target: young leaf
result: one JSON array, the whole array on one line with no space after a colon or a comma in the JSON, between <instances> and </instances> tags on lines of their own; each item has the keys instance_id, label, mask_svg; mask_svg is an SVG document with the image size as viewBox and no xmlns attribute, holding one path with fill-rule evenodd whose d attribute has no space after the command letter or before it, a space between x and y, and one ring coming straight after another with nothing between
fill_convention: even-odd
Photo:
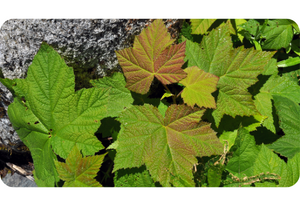
<instances>
[{"instance_id":1,"label":"young leaf","mask_svg":"<svg viewBox=\"0 0 300 200\"><path fill-rule=\"evenodd\" d=\"M239 178L243 178L247 176L252 176L253 174L253 166L259 152L255 142L254 136L250 135L248 131L243 128L238 130L238 134L235 142L235 146L231 147L233 148L234 147L238 148L234 151L233 156L229 161L226 167L226 170L233 174L235 176Z\"/></svg>"},{"instance_id":2,"label":"young leaf","mask_svg":"<svg viewBox=\"0 0 300 200\"><path fill-rule=\"evenodd\" d=\"M91 155L103 148L102 144L94 135L100 125L100 120L108 115L106 107L107 101L107 91L99 88L83 89L74 93L74 76L73 69L68 67L58 54L49 46L43 42L40 49L28 70L27 77L21 81L15 78L16 85L12 86L16 94L22 95L23 103L20 97L16 98L13 103L9 105L8 114L11 121L20 138L30 150L34 161L35 169L35 178L40 179L40 183L44 181L50 186L54 186L54 183L58 181L57 174L53 161L54 155L53 151L64 159L75 145L82 151L84 155ZM49 181L50 178L53 182Z\"/></svg>"},{"instance_id":3,"label":"young leaf","mask_svg":"<svg viewBox=\"0 0 300 200\"><path fill-rule=\"evenodd\" d=\"M219 79L219 77L209 73L207 73L195 66L194 67L190 67L183 70L187 73L187 77L179 82L180 83L185 86L181 95L185 103L193 108L196 103L199 107L213 108L216 108L215 100L213 96L210 94L213 92L217 89L216 86Z\"/></svg>"},{"instance_id":4,"label":"young leaf","mask_svg":"<svg viewBox=\"0 0 300 200\"><path fill-rule=\"evenodd\" d=\"M100 187L102 186L99 182L94 179L97 175L97 173L99 170L106 154L84 157L82 159L82 156L79 150L76 146L74 146L67 158L66 163L55 161L55 165L59 174L59 177L65 182L63 186L64 187Z\"/></svg>"},{"instance_id":5,"label":"young leaf","mask_svg":"<svg viewBox=\"0 0 300 200\"><path fill-rule=\"evenodd\" d=\"M149 91L150 85L155 77L165 85L177 82L186 77L186 73L180 68L184 63L185 42L175 45L170 45L174 42L167 31L162 20L155 20L150 26L142 31L140 35L135 37L133 48L129 48L118 51L116 53L118 60L121 66L127 81L126 87L130 90L139 93L144 94Z\"/></svg>"},{"instance_id":6,"label":"young leaf","mask_svg":"<svg viewBox=\"0 0 300 200\"><path fill-rule=\"evenodd\" d=\"M112 117L116 117L124 108L128 108L132 105L133 101L133 99L131 95L131 93L126 87L125 89L126 82L124 77L123 74L119 73L115 73L110 77L106 77L96 80L90 80L91 84L97 88L103 89L107 89L108 91L108 98L107 111L110 115Z\"/></svg>"},{"instance_id":7,"label":"young leaf","mask_svg":"<svg viewBox=\"0 0 300 200\"><path fill-rule=\"evenodd\" d=\"M138 167L144 164L149 171L154 181L159 181L164 186L170 186L170 184L177 186L187 185L194 186L192 167L197 161L196 157L208 156L222 153L223 147L216 135L214 131L210 128L210 124L204 122L198 123L205 110L193 109L184 105L173 105L169 106L165 114L165 119L160 113L157 108L147 104L143 106L134 106L124 111L119 118L123 132L119 133L117 151L115 161L114 171L123 168L127 168Z\"/></svg>"},{"instance_id":8,"label":"young leaf","mask_svg":"<svg viewBox=\"0 0 300 200\"><path fill-rule=\"evenodd\" d=\"M217 20L215 19L193 19L189 20L191 21L192 30L192 34L203 34L207 33L207 31L212 24Z\"/></svg>"}]
</instances>

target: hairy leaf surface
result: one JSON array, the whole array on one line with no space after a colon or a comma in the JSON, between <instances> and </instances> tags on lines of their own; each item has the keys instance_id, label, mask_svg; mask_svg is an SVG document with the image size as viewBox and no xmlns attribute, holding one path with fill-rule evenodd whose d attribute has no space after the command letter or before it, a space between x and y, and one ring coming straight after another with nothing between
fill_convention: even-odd
<instances>
[{"instance_id":1,"label":"hairy leaf surface","mask_svg":"<svg viewBox=\"0 0 300 200\"><path fill-rule=\"evenodd\" d=\"M184 63L185 42L177 45L170 45L175 41L170 36L166 29L162 20L155 20L150 26L142 31L140 35L135 37L133 48L124 49L116 52L117 57L126 78L127 83L126 86L129 90L143 94L147 93L154 78L155 77L165 85L177 82L186 77L186 73L180 68Z\"/></svg>"},{"instance_id":2,"label":"hairy leaf surface","mask_svg":"<svg viewBox=\"0 0 300 200\"><path fill-rule=\"evenodd\" d=\"M204 36L200 46L197 44L186 40L186 56L185 60L188 61L188 67L195 65L206 72L211 73L219 77L220 77L217 87L219 89L219 93L217 101L217 108L213 113L213 114L217 127L224 114L234 117L237 115L244 116L248 116L258 114L251 95L246 89L258 81L257 76L264 71L264 67L269 61L275 52L269 52L257 51L253 49L244 49L242 46L236 49L232 49L232 44L228 25L225 25L217 29L212 30L208 36Z\"/></svg>"},{"instance_id":3,"label":"hairy leaf surface","mask_svg":"<svg viewBox=\"0 0 300 200\"><path fill-rule=\"evenodd\" d=\"M17 96L14 101L8 108L8 114L15 130L16 130L21 139L28 147L31 151L35 166L35 178L40 179L39 183L46 182L47 184L40 186L54 186L54 183L58 181L57 174L53 161L54 155L53 151L63 158L67 157L73 147L76 146L81 150L84 155L91 155L103 148L102 144L94 135L100 124L100 120L108 115L106 107L107 101L107 90L95 88L88 89L84 89L74 92L74 76L73 69L68 67L58 54L49 46L43 43L38 53L35 57L28 71L26 79L15 79L16 86L12 86ZM50 179L54 182L48 181Z\"/></svg>"},{"instance_id":4,"label":"hairy leaf surface","mask_svg":"<svg viewBox=\"0 0 300 200\"><path fill-rule=\"evenodd\" d=\"M55 165L59 174L59 177L65 182L63 186L64 187L99 187L103 186L95 179L100 168L104 158L106 154L98 155L94 156L82 157L82 156L79 150L76 146L74 146L67 158L65 163L61 162L55 161Z\"/></svg>"},{"instance_id":5,"label":"hairy leaf surface","mask_svg":"<svg viewBox=\"0 0 300 200\"><path fill-rule=\"evenodd\" d=\"M181 95L185 103L193 108L196 103L199 107L213 108L216 108L215 100L213 96L210 94L213 92L217 89L216 86L219 79L219 77L209 73L207 73L195 66L194 67L190 67L183 70L187 73L187 77L179 82L180 83L185 86Z\"/></svg>"},{"instance_id":6,"label":"hairy leaf surface","mask_svg":"<svg viewBox=\"0 0 300 200\"><path fill-rule=\"evenodd\" d=\"M109 116L116 117L124 108L129 108L132 104L133 103L133 99L131 95L131 93L126 87L125 89L126 82L124 77L123 74L119 73L115 73L110 77L105 77L100 79L94 80L90 80L91 84L97 88L103 89L107 89L108 91L108 97L107 112L111 115Z\"/></svg>"},{"instance_id":7,"label":"hairy leaf surface","mask_svg":"<svg viewBox=\"0 0 300 200\"><path fill-rule=\"evenodd\" d=\"M127 168L138 167L145 164L151 175L154 181L159 181L164 186L170 186L170 184L177 186L187 185L194 186L192 171L192 167L197 161L196 157L208 156L222 153L223 147L216 135L214 131L210 128L210 124L204 122L198 123L205 110L193 109L184 105L172 105L168 107L164 119L156 107L146 104L143 106L133 106L122 113L119 118L123 131L119 134L118 139L119 143L117 147L117 152L115 162L114 171L123 168Z\"/></svg>"}]
</instances>

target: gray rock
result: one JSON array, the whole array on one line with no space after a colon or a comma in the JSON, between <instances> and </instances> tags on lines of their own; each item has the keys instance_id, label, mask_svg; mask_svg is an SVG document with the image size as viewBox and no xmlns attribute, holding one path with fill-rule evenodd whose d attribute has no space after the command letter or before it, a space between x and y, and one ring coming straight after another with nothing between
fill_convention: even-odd
<instances>
[{"instance_id":1,"label":"gray rock","mask_svg":"<svg viewBox=\"0 0 300 200\"><path fill-rule=\"evenodd\" d=\"M8 186L13 187L37 187L36 183L23 176L16 173L12 174L14 175L8 174L1 180Z\"/></svg>"},{"instance_id":2,"label":"gray rock","mask_svg":"<svg viewBox=\"0 0 300 200\"><path fill-rule=\"evenodd\" d=\"M132 46L134 36L139 34L145 26L147 26L154 20L140 19L73 19L13 19L5 22L0 29L0 68L5 78L13 79L16 78L25 78L29 67L43 40L53 46L64 59L69 66L75 65L84 68L88 68L95 67L99 77L106 76L111 70L121 71L114 51ZM0 137L7 146L9 140L13 143L19 142L19 138L13 129L6 113L8 104L12 102L12 95L0 82ZM172 20L164 20L166 25L174 38L178 35L179 20L174 19ZM7 102L5 106L3 102Z\"/></svg>"}]
</instances>

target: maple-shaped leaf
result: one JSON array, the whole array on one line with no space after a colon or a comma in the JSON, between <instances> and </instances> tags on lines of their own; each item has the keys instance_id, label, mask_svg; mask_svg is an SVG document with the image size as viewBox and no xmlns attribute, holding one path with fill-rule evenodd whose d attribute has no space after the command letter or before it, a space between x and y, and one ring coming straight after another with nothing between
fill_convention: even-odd
<instances>
[{"instance_id":1,"label":"maple-shaped leaf","mask_svg":"<svg viewBox=\"0 0 300 200\"><path fill-rule=\"evenodd\" d=\"M193 19L189 20L191 21L192 30L192 34L205 34L209 28L216 20L217 19Z\"/></svg>"},{"instance_id":2,"label":"maple-shaped leaf","mask_svg":"<svg viewBox=\"0 0 300 200\"><path fill-rule=\"evenodd\" d=\"M8 106L8 115L13 126L20 138L29 149L33 158L35 169L35 178L40 186L53 186L59 179L54 164L53 160L56 160L56 154L63 158L67 157L73 147L76 146L82 151L83 155L92 155L104 147L94 134L100 126L100 120L108 116L107 110L108 90L96 88L84 89L75 92L75 79L73 69L67 66L58 53L54 51L51 47L43 43L28 70L26 79L13 79L12 88L16 96L13 103Z\"/></svg>"},{"instance_id":3,"label":"maple-shaped leaf","mask_svg":"<svg viewBox=\"0 0 300 200\"><path fill-rule=\"evenodd\" d=\"M162 20L155 20L150 26L142 31L140 35L135 37L133 48L129 48L118 51L116 53L119 63L121 66L127 81L126 87L132 91L143 94L147 93L155 76L162 84L168 84L175 83L186 77L186 73L180 68L184 64L185 42L177 45L170 45L175 41L170 36Z\"/></svg>"},{"instance_id":4,"label":"maple-shaped leaf","mask_svg":"<svg viewBox=\"0 0 300 200\"><path fill-rule=\"evenodd\" d=\"M194 67L190 67L183 70L187 73L187 77L179 82L180 83L185 86L181 95L185 103L193 108L196 103L199 107L213 108L216 108L216 105L214 97L210 94L213 92L217 89L216 86L219 79L219 77L209 73L207 73L195 66Z\"/></svg>"},{"instance_id":5,"label":"maple-shaped leaf","mask_svg":"<svg viewBox=\"0 0 300 200\"><path fill-rule=\"evenodd\" d=\"M200 45L187 40L186 41L186 56L185 60L188 61L188 67L192 66L196 66L208 73L214 74L220 78L217 85L219 92L217 100L217 107L213 114L217 128L224 113L233 117L237 115L244 116L259 114L255 106L251 95L246 89L258 81L257 76L264 71L264 67L269 61L275 52L269 52L257 51L252 48L250 49L244 49L242 46L236 49L232 49L232 44L230 34L230 29L228 23L216 29L212 30L208 36L204 36Z\"/></svg>"},{"instance_id":6,"label":"maple-shaped leaf","mask_svg":"<svg viewBox=\"0 0 300 200\"><path fill-rule=\"evenodd\" d=\"M106 154L92 156L82 157L82 156L79 150L76 146L74 146L67 158L65 163L61 162L55 161L55 165L60 178L65 182L63 186L64 187L100 187L102 186L95 178L102 164L104 158Z\"/></svg>"},{"instance_id":7,"label":"maple-shaped leaf","mask_svg":"<svg viewBox=\"0 0 300 200\"><path fill-rule=\"evenodd\" d=\"M177 186L194 186L192 167L197 161L196 157L208 156L222 153L223 147L215 133L207 122L199 122L205 110L201 110L197 108L192 109L191 107L184 105L170 105L166 111L164 118L157 108L148 104L141 106L134 106L121 113L118 119L121 123L121 131L118 136L118 145L116 149L117 153L116 152L114 171L123 168L139 167L144 164L149 171L154 181L159 181L162 186L170 186L170 184Z\"/></svg>"}]
</instances>

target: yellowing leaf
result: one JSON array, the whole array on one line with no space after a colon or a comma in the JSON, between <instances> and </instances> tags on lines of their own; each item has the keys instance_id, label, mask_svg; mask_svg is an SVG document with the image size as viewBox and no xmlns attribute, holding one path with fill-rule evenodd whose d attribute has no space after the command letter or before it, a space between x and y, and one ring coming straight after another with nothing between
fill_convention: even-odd
<instances>
[{"instance_id":1,"label":"yellowing leaf","mask_svg":"<svg viewBox=\"0 0 300 200\"><path fill-rule=\"evenodd\" d=\"M195 66L187 68L184 71L188 74L187 77L179 82L185 86L181 95L185 103L193 108L196 103L199 107L216 108L216 105L214 97L210 94L213 92L217 89L216 86L219 79L219 77L209 73L207 73Z\"/></svg>"},{"instance_id":2,"label":"yellowing leaf","mask_svg":"<svg viewBox=\"0 0 300 200\"><path fill-rule=\"evenodd\" d=\"M217 137L215 132L210 128L210 124L203 122L199 122L205 110L201 110L198 108L193 108L183 105L172 105L167 108L164 118L157 108L146 103L144 106L134 106L124 111L118 119L121 123L121 130L118 136L119 143L116 150L114 171L123 168L139 167L144 164L149 171L154 181L159 181L164 186L169 186L172 184L175 186L194 186L193 175L192 171L193 165L197 163L196 157L208 156L212 155L221 154L223 150L223 146Z\"/></svg>"},{"instance_id":3,"label":"yellowing leaf","mask_svg":"<svg viewBox=\"0 0 300 200\"><path fill-rule=\"evenodd\" d=\"M118 60L121 66L127 81L126 87L132 91L143 94L147 93L154 78L155 77L165 85L177 82L186 77L186 73L180 68L184 63L185 43L170 46L175 41L170 36L165 27L162 20L155 20L152 25L142 31L140 35L135 38L133 48L129 48L118 51L116 53Z\"/></svg>"},{"instance_id":4,"label":"yellowing leaf","mask_svg":"<svg viewBox=\"0 0 300 200\"><path fill-rule=\"evenodd\" d=\"M208 73L210 73L220 77L217 86L219 90L216 109L213 113L217 128L224 114L226 114L235 117L236 115L247 116L258 114L251 95L246 89L258 81L257 76L264 71L264 67L269 61L275 52L271 52L257 51L252 48L250 49L245 49L241 47L232 50L232 44L228 24L227 24L211 31L208 36L204 36L200 45L187 40L186 43L186 55L185 60L188 61L188 67L192 66L196 66Z\"/></svg>"},{"instance_id":5,"label":"yellowing leaf","mask_svg":"<svg viewBox=\"0 0 300 200\"><path fill-rule=\"evenodd\" d=\"M82 156L80 152L76 146L74 146L74 147L71 151L66 160L66 163L55 161L55 165L59 174L60 178L65 181L63 187L99 187L103 186L95 179L94 179L97 175L97 173L99 170L106 154L84 157L82 159Z\"/></svg>"}]
</instances>

